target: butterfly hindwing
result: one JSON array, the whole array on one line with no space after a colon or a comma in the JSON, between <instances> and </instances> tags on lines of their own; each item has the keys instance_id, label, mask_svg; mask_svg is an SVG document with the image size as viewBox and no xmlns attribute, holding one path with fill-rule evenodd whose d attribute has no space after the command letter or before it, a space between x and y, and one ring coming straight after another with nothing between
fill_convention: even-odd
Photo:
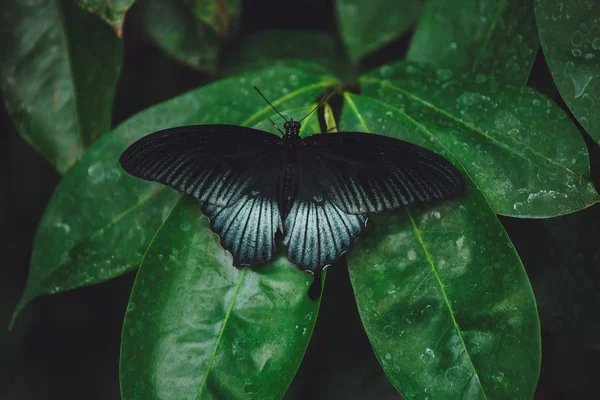
<instances>
[{"instance_id":1,"label":"butterfly hindwing","mask_svg":"<svg viewBox=\"0 0 600 400\"><path fill-rule=\"evenodd\" d=\"M254 178L241 195L238 200L228 206L224 207L206 202L202 203L202 210L210 220L211 229L219 235L222 246L232 254L234 266L263 264L274 258L276 253L276 247L274 239L277 230L281 229L281 217L278 204L278 195L279 183L284 170L283 152L276 152L266 157L262 158L253 170Z\"/></svg>"},{"instance_id":2,"label":"butterfly hindwing","mask_svg":"<svg viewBox=\"0 0 600 400\"><path fill-rule=\"evenodd\" d=\"M410 143L380 135L358 132L345 132L337 134L323 134L313 135L305 139L302 149L305 158L312 160L319 172L317 181L327 197L333 201L343 211L354 214L373 213L421 203L428 203L446 199L461 193L464 187L464 178L450 162L432 151Z\"/></svg>"},{"instance_id":3,"label":"butterfly hindwing","mask_svg":"<svg viewBox=\"0 0 600 400\"><path fill-rule=\"evenodd\" d=\"M297 173L295 181L296 193L292 206L284 221L284 235L283 242L287 249L288 259L303 270L309 270L318 275L324 267L333 263L339 259L341 255L349 250L362 230L365 226L366 219L365 215L347 213L342 210L333 202L326 197L317 181L318 173L308 159L300 157L297 166Z\"/></svg>"},{"instance_id":4,"label":"butterfly hindwing","mask_svg":"<svg viewBox=\"0 0 600 400\"><path fill-rule=\"evenodd\" d=\"M233 265L238 267L244 265L252 265L266 263L275 257L276 249L274 237L281 224L281 220L276 199L272 196L267 196L257 191L253 190L248 193L243 194L239 200L230 206L224 207L203 203L202 210L210 220L211 229L220 236L221 245L233 255Z\"/></svg>"},{"instance_id":5,"label":"butterfly hindwing","mask_svg":"<svg viewBox=\"0 0 600 400\"><path fill-rule=\"evenodd\" d=\"M280 138L267 132L244 127L229 125L198 125L174 128L156 132L146 136L131 145L122 155L120 159L121 165L128 173L146 180L156 181L170 186L201 201L220 206L229 206L238 200L248 189L257 184L262 163L271 158L279 155L281 144Z\"/></svg>"}]
</instances>

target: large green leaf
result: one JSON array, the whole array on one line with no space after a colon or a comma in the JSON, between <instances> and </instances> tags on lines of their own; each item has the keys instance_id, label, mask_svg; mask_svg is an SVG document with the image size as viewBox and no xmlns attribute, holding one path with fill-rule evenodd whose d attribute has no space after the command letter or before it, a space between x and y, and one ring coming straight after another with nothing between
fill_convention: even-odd
<instances>
[{"instance_id":1,"label":"large green leaf","mask_svg":"<svg viewBox=\"0 0 600 400\"><path fill-rule=\"evenodd\" d=\"M600 8L596 0L581 0L574 2L547 0L536 0L535 9L539 34L544 54L555 83L562 97L579 122L596 141L600 143L600 116L598 104L600 97Z\"/></svg>"},{"instance_id":2,"label":"large green leaf","mask_svg":"<svg viewBox=\"0 0 600 400\"><path fill-rule=\"evenodd\" d=\"M241 14L242 5L240 0L183 0L195 17L211 27L214 32L220 37L229 36L237 28L237 24Z\"/></svg>"},{"instance_id":3,"label":"large green leaf","mask_svg":"<svg viewBox=\"0 0 600 400\"><path fill-rule=\"evenodd\" d=\"M533 5L531 1L515 0L484 0L480 1L466 0L428 0L413 37L407 58L412 61L431 63L437 67L471 71L481 71L487 74L492 74L502 81L518 84L526 84L539 46L536 29Z\"/></svg>"},{"instance_id":4,"label":"large green leaf","mask_svg":"<svg viewBox=\"0 0 600 400\"><path fill-rule=\"evenodd\" d=\"M341 36L346 45L347 50L352 61L356 63L359 59L398 38L408 30L418 17L421 7L419 2L415 0L405 0L400 3L396 0L336 0L336 14Z\"/></svg>"},{"instance_id":5,"label":"large green leaf","mask_svg":"<svg viewBox=\"0 0 600 400\"><path fill-rule=\"evenodd\" d=\"M362 320L374 350L389 379L406 399L437 398L470 399L531 399L535 390L541 357L539 321L534 296L522 264L503 228L478 186L435 134L401 110L366 97L346 95L346 105L341 122L343 130L377 132L425 146L449 158L465 175L467 183L466 194L460 198L431 207L410 209L375 217L370 222L367 233L348 257L349 270Z\"/></svg>"},{"instance_id":6,"label":"large green leaf","mask_svg":"<svg viewBox=\"0 0 600 400\"><path fill-rule=\"evenodd\" d=\"M457 157L489 201L496 213L517 217L541 218L567 214L590 206L600 199L589 179L589 160L586 145L578 130L561 109L542 95L528 88L501 84L493 78L481 74L457 73L411 63L399 63L383 67L361 78L363 93L375 97L407 114L435 136Z\"/></svg>"},{"instance_id":7,"label":"large green leaf","mask_svg":"<svg viewBox=\"0 0 600 400\"><path fill-rule=\"evenodd\" d=\"M122 44L106 26L96 18L78 9L71 0L57 1L44 0L32 3L15 0L10 0L0 8L0 33L4 39L0 51L0 83L7 111L19 133L52 164L61 172L65 172L95 139L110 129L113 97L121 63Z\"/></svg>"},{"instance_id":8,"label":"large green leaf","mask_svg":"<svg viewBox=\"0 0 600 400\"><path fill-rule=\"evenodd\" d=\"M214 32L203 22L195 18L181 0L166 1L162 0L145 0L139 4L134 13L133 19L138 16L144 31L157 45L167 55L195 69L202 71L215 72L220 43Z\"/></svg>"},{"instance_id":9,"label":"large green leaf","mask_svg":"<svg viewBox=\"0 0 600 400\"><path fill-rule=\"evenodd\" d=\"M312 277L289 263L283 253L267 265L237 269L232 266L232 256L218 244L218 237L210 230L208 220L201 214L198 202L187 198L176 205L152 242L144 258L134 286L123 328L121 359L121 386L124 399L237 399L248 398L273 399L282 398L298 368L313 330L320 302L308 299L307 290ZM304 126L311 126L318 118L313 114ZM306 115L308 109L304 109L297 115Z\"/></svg>"},{"instance_id":10,"label":"large green leaf","mask_svg":"<svg viewBox=\"0 0 600 400\"><path fill-rule=\"evenodd\" d=\"M118 37L122 37L122 29L126 13L136 0L66 0L69 1L74 1L83 9L98 16L114 29Z\"/></svg>"},{"instance_id":11,"label":"large green leaf","mask_svg":"<svg viewBox=\"0 0 600 400\"><path fill-rule=\"evenodd\" d=\"M330 70L343 80L348 79L349 63L345 56L341 45L337 39L326 33L314 31L266 30L244 37L224 55L221 73L227 75L231 75L252 70L270 67L284 63L289 64L295 60L302 60L317 63Z\"/></svg>"},{"instance_id":12,"label":"large green leaf","mask_svg":"<svg viewBox=\"0 0 600 400\"><path fill-rule=\"evenodd\" d=\"M332 77L307 73L302 70L281 67L223 80L180 96L135 115L99 141L87 151L79 162L64 176L52 197L37 230L27 286L14 314L13 320L28 302L36 297L104 281L136 268L152 237L178 197L177 191L132 177L122 171L118 163L119 156L132 142L151 132L175 126L212 123L226 123L252 126L274 112L252 89L252 85L261 86L264 93L276 107L290 107L305 106L328 87L337 83Z\"/></svg>"}]
</instances>

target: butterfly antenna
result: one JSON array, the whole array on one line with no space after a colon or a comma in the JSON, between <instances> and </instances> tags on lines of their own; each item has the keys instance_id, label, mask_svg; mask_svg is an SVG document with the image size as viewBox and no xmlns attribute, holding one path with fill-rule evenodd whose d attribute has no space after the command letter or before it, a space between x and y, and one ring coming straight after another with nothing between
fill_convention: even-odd
<instances>
[{"instance_id":1,"label":"butterfly antenna","mask_svg":"<svg viewBox=\"0 0 600 400\"><path fill-rule=\"evenodd\" d=\"M299 122L303 121L305 119L309 116L315 111L326 101L329 96L329 95L335 90L331 89L329 91L323 98L319 103L319 104L312 109L307 115L298 121Z\"/></svg>"},{"instance_id":2,"label":"butterfly antenna","mask_svg":"<svg viewBox=\"0 0 600 400\"><path fill-rule=\"evenodd\" d=\"M279 128L277 124L269 117L268 120L269 118L269 120L276 129L281 133L285 135L285 132Z\"/></svg>"},{"instance_id":3,"label":"butterfly antenna","mask_svg":"<svg viewBox=\"0 0 600 400\"><path fill-rule=\"evenodd\" d=\"M254 86L254 88L260 95L271 107L271 108L287 122L289 121L273 106L273 105L260 91L257 87Z\"/></svg>"}]
</instances>

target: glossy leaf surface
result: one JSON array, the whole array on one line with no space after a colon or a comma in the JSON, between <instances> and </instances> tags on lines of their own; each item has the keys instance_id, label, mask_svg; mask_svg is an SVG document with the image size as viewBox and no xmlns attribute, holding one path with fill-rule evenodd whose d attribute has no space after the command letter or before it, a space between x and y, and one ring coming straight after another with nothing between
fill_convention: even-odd
<instances>
[{"instance_id":1,"label":"glossy leaf surface","mask_svg":"<svg viewBox=\"0 0 600 400\"><path fill-rule=\"evenodd\" d=\"M229 36L236 27L238 20L240 16L242 7L241 0L183 0L195 17L211 27L214 32L220 37Z\"/></svg>"},{"instance_id":2,"label":"glossy leaf surface","mask_svg":"<svg viewBox=\"0 0 600 400\"><path fill-rule=\"evenodd\" d=\"M448 1L444 0L428 0L412 40L407 59L413 61L431 64L438 67L469 71L480 71L487 75L492 74L500 80L508 83L523 84L527 82L539 45L535 24L534 9L532 1L512 0L485 0L481 1L463 0Z\"/></svg>"},{"instance_id":3,"label":"glossy leaf surface","mask_svg":"<svg viewBox=\"0 0 600 400\"><path fill-rule=\"evenodd\" d=\"M0 83L6 108L17 131L28 142L63 174L92 142L110 129L113 98L121 63L122 44L109 28L95 17L80 10L70 0L58 1L43 0L34 4L15 0L9 0L0 11L0 32L4 38L0 53Z\"/></svg>"},{"instance_id":4,"label":"glossy leaf surface","mask_svg":"<svg viewBox=\"0 0 600 400\"><path fill-rule=\"evenodd\" d=\"M545 58L556 85L563 99L579 122L596 142L600 142L600 115L599 111L600 93L600 9L596 0L582 0L575 2L560 2L549 0L536 0L535 9L539 34Z\"/></svg>"},{"instance_id":5,"label":"glossy leaf surface","mask_svg":"<svg viewBox=\"0 0 600 400\"><path fill-rule=\"evenodd\" d=\"M122 124L91 147L73 169L61 180L45 212L36 234L27 286L15 312L15 317L29 301L36 297L104 281L136 268L152 237L178 197L178 193L163 186L132 177L122 171L118 163L119 157L128 145L146 134L169 127L195 124L226 123L251 126L274 113L252 89L254 85L262 87L264 93L277 108L305 106L337 81L328 76L314 75L299 69L275 68L224 80L190 92L139 113Z\"/></svg>"},{"instance_id":6,"label":"glossy leaf surface","mask_svg":"<svg viewBox=\"0 0 600 400\"><path fill-rule=\"evenodd\" d=\"M405 113L434 135L460 162L485 195L496 213L517 217L538 218L562 215L588 207L597 202L599 197L589 179L589 161L586 144L576 127L562 110L551 101L529 88L501 84L493 78L480 74L454 74L448 70L439 70L410 63L399 63L382 67L378 70L361 78L363 94L375 97Z\"/></svg>"},{"instance_id":7,"label":"glossy leaf surface","mask_svg":"<svg viewBox=\"0 0 600 400\"><path fill-rule=\"evenodd\" d=\"M139 17L145 32L165 54L197 70L215 72L220 43L212 30L203 22L198 20L180 0L165 1L161 0L148 0L141 3L136 11L140 13Z\"/></svg>"},{"instance_id":8,"label":"glossy leaf surface","mask_svg":"<svg viewBox=\"0 0 600 400\"><path fill-rule=\"evenodd\" d=\"M421 6L417 0L405 0L400 4L395 0L336 0L336 15L341 37L345 43L350 58L356 63L360 58L398 38L406 32L416 20L419 15Z\"/></svg>"},{"instance_id":9,"label":"glossy leaf surface","mask_svg":"<svg viewBox=\"0 0 600 400\"><path fill-rule=\"evenodd\" d=\"M122 29L126 13L136 0L69 0L75 2L83 9L98 16L112 27L116 31L117 36L122 37Z\"/></svg>"},{"instance_id":10,"label":"glossy leaf surface","mask_svg":"<svg viewBox=\"0 0 600 400\"><path fill-rule=\"evenodd\" d=\"M271 67L281 64L289 64L295 60L302 60L316 63L331 71L342 79L346 78L348 70L348 62L338 41L332 36L326 33L309 31L275 30L266 30L241 38L238 44L228 51L223 57L222 74L231 75L252 70Z\"/></svg>"},{"instance_id":11,"label":"glossy leaf surface","mask_svg":"<svg viewBox=\"0 0 600 400\"><path fill-rule=\"evenodd\" d=\"M210 230L208 219L201 213L199 201L185 197L176 204L155 236L144 258L134 286L123 328L121 359L121 381L123 398L167 399L240 398L251 397L272 399L282 397L296 372L312 333L320 302L310 300L306 293L312 278L287 261L283 252L273 261L265 265L239 269L233 268L231 254L224 250L217 235ZM314 113L306 121L301 132L303 137L319 121ZM262 121L255 128L276 132L270 121ZM306 115L310 108L305 107L283 115Z\"/></svg>"},{"instance_id":12,"label":"glossy leaf surface","mask_svg":"<svg viewBox=\"0 0 600 400\"><path fill-rule=\"evenodd\" d=\"M522 264L503 228L475 182L470 180L465 170L467 189L462 197L430 207L399 211L372 217L366 234L348 257L349 270L362 320L376 355L390 380L406 399L436 398L485 399L497 398L531 399L535 390L540 362L540 329L534 296ZM425 146L443 155L461 169L459 162L435 135L402 111L373 99L346 94L346 103L341 122L342 130L374 131Z\"/></svg>"}]
</instances>

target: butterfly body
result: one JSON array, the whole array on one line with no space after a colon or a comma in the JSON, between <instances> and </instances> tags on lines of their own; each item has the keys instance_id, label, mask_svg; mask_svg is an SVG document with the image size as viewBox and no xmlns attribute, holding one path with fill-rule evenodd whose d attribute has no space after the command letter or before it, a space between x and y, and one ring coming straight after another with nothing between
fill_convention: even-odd
<instances>
[{"instance_id":1,"label":"butterfly body","mask_svg":"<svg viewBox=\"0 0 600 400\"><path fill-rule=\"evenodd\" d=\"M275 234L281 232L289 260L303 270L313 272L318 290L311 288L312 298L320 292L320 276L322 269L333 263L349 250L365 225L368 214L410 205L442 200L459 194L464 188L464 179L454 166L442 157L424 148L399 140L380 135L358 132L313 135L301 139L299 122L290 119L284 126L285 132L281 138L264 131L232 125L202 125L173 128L153 133L135 142L122 154L120 161L123 168L134 176L168 185L201 201L202 211L209 217L211 229L219 235L222 246L232 254L234 266L254 265L268 262L276 256Z\"/></svg>"}]
</instances>

